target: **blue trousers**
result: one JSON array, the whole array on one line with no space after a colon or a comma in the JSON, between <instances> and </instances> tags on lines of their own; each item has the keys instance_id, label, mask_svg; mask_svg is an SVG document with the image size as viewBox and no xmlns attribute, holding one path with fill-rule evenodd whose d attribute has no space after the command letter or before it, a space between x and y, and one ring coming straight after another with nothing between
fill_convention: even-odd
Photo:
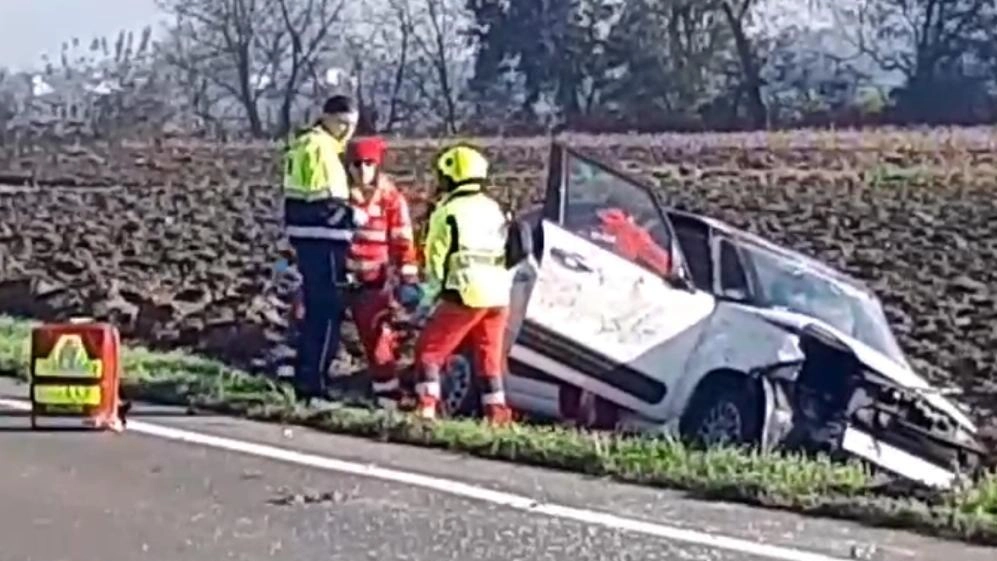
<instances>
[{"instance_id":1,"label":"blue trousers","mask_svg":"<svg viewBox=\"0 0 997 561\"><path fill-rule=\"evenodd\" d=\"M291 242L297 255L297 266L302 278L304 307L304 316L298 340L294 380L294 386L299 398L323 397L326 393L327 378L331 365L339 350L341 337L341 327L346 309L345 296L345 283L346 279L345 262L349 246L345 243L319 240L292 239Z\"/></svg>"}]
</instances>

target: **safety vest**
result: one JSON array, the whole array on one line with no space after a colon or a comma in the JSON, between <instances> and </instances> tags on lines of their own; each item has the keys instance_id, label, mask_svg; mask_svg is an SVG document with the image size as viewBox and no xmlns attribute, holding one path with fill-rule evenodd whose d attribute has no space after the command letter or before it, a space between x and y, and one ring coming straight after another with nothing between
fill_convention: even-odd
<instances>
[{"instance_id":1,"label":"safety vest","mask_svg":"<svg viewBox=\"0 0 997 561\"><path fill-rule=\"evenodd\" d=\"M500 307L509 305L512 285L512 274L505 266L507 223L505 215L499 204L474 185L466 185L447 196L431 215L429 230L425 243L425 257L431 286L437 283L444 294L456 294L463 304L472 308Z\"/></svg>"},{"instance_id":2,"label":"safety vest","mask_svg":"<svg viewBox=\"0 0 997 561\"><path fill-rule=\"evenodd\" d=\"M286 232L289 238L350 242L353 236L354 216L349 204L349 191L347 175L340 157L343 150L343 144L319 126L315 126L293 140L285 155L283 188L285 201L285 214Z\"/></svg>"},{"instance_id":3,"label":"safety vest","mask_svg":"<svg viewBox=\"0 0 997 561\"><path fill-rule=\"evenodd\" d=\"M340 157L344 150L343 144L319 126L315 126L293 140L286 154L284 172L284 193L286 198L308 201L312 201L334 197L344 199L349 198L348 178Z\"/></svg>"}]
</instances>

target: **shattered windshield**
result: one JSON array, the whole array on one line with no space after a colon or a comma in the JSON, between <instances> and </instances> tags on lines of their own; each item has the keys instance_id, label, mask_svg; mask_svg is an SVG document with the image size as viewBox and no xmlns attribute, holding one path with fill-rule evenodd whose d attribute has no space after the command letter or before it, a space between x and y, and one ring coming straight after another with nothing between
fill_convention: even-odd
<instances>
[{"instance_id":1,"label":"shattered windshield","mask_svg":"<svg viewBox=\"0 0 997 561\"><path fill-rule=\"evenodd\" d=\"M859 288L825 275L806 264L750 244L744 244L741 249L752 264L757 276L759 296L771 306L783 308L820 319L846 334L868 345L903 365L908 365L906 358L894 336L878 299L873 295Z\"/></svg>"}]
</instances>

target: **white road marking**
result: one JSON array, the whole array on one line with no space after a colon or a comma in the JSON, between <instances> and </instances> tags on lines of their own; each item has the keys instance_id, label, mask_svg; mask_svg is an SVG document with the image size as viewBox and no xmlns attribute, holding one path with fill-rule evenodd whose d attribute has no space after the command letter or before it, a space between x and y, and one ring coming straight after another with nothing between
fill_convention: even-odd
<instances>
[{"instance_id":1,"label":"white road marking","mask_svg":"<svg viewBox=\"0 0 997 561\"><path fill-rule=\"evenodd\" d=\"M768 544L702 531L692 530L615 515L608 513L550 503L542 503L531 497L493 490L471 484L409 472L300 452L290 449L211 435L129 419L126 431L250 455L318 469L343 473L418 487L465 498L477 500L531 513L619 530L633 532L685 543L783 561L849 561L844 558L838 558L794 548ZM30 410L30 403L20 400L0 399L0 407L19 410Z\"/></svg>"}]
</instances>

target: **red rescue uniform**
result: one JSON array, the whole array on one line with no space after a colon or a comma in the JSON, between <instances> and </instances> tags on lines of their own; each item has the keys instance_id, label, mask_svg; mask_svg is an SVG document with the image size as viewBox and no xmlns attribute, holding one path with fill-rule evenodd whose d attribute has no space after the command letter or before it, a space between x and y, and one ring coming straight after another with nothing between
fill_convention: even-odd
<instances>
[{"instance_id":1,"label":"red rescue uniform","mask_svg":"<svg viewBox=\"0 0 997 561\"><path fill-rule=\"evenodd\" d=\"M366 223L356 230L347 261L347 269L353 277L357 287L352 299L351 313L368 362L374 393L381 405L387 407L395 407L400 396L397 374L397 358L398 338L391 326L394 300L392 291L394 283L418 283L417 254L413 239L413 232L407 200L391 179L380 170L385 149L384 141L376 137L357 140L349 147L348 158L355 185L351 190L352 206L366 217Z\"/></svg>"}]
</instances>

